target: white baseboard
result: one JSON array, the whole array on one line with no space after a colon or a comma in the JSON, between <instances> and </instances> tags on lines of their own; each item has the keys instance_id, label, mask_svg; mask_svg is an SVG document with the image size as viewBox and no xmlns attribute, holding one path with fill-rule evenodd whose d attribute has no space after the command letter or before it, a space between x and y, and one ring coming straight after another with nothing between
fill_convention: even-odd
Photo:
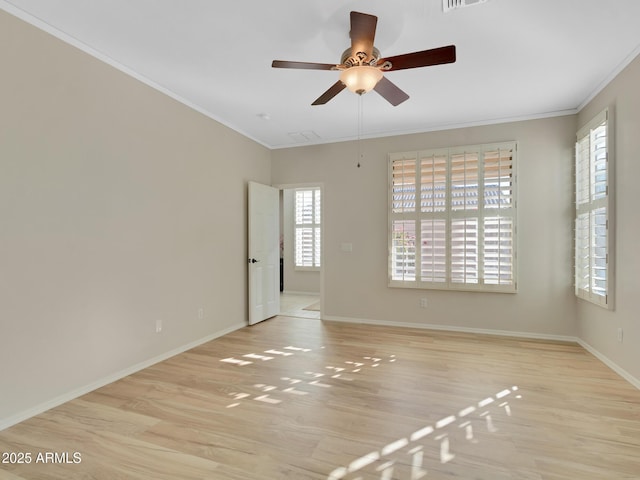
<instances>
[{"instance_id":1,"label":"white baseboard","mask_svg":"<svg viewBox=\"0 0 640 480\"><path fill-rule=\"evenodd\" d=\"M579 343L579 338L572 336L568 336L527 332L487 329L446 325L430 324L419 324L407 322L397 322L381 320L376 320L336 316L324 315L323 320L351 323L358 323L385 326L391 326L422 329L466 333L512 337L545 340L559 341L575 343Z\"/></svg>"},{"instance_id":2,"label":"white baseboard","mask_svg":"<svg viewBox=\"0 0 640 480\"><path fill-rule=\"evenodd\" d=\"M285 290L281 293L291 295L293 295L315 296L320 296L320 292L311 292L297 291Z\"/></svg>"},{"instance_id":3,"label":"white baseboard","mask_svg":"<svg viewBox=\"0 0 640 480\"><path fill-rule=\"evenodd\" d=\"M347 317L325 315L322 320L350 323L370 324L372 325L405 327L432 330L500 336L531 339L559 341L577 343L589 352L628 382L635 387L640 390L640 380L636 378L628 372L583 340L578 337L536 333L499 330L474 328L432 324L418 324L407 322L397 322Z\"/></svg>"},{"instance_id":4,"label":"white baseboard","mask_svg":"<svg viewBox=\"0 0 640 480\"><path fill-rule=\"evenodd\" d=\"M585 349L606 365L612 370L630 383L635 387L640 390L640 380L632 375L596 349L582 339L578 339L578 343Z\"/></svg>"},{"instance_id":5,"label":"white baseboard","mask_svg":"<svg viewBox=\"0 0 640 480\"><path fill-rule=\"evenodd\" d=\"M4 419L0 419L0 431L10 427L58 406L125 377L191 349L239 329L245 327L247 323L241 323L216 332L212 334L176 348L144 361L91 383L56 397L34 407L30 408L10 417Z\"/></svg>"}]
</instances>

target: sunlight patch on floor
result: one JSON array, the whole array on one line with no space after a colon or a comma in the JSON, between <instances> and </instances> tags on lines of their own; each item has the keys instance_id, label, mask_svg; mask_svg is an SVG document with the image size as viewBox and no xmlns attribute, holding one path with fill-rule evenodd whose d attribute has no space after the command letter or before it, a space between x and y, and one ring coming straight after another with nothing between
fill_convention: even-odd
<instances>
[{"instance_id":1,"label":"sunlight patch on floor","mask_svg":"<svg viewBox=\"0 0 640 480\"><path fill-rule=\"evenodd\" d=\"M433 440L436 442L441 465L452 461L456 458L452 436L458 430L463 430L465 440L474 444L480 442L474 435L474 422L483 426L490 435L499 431L494 424L492 415L505 413L508 418L513 415L508 401L504 401L496 406L495 402L519 391L518 386L514 386L509 389L504 389L492 396L481 400L460 410L457 415L449 415L439 420L433 425L424 426L405 437L393 441L382 447L379 451L371 452L350 462L348 466L337 468L328 475L327 480L356 480L362 477L363 470L378 461L384 462L375 468L375 475L381 480L396 478L406 478L412 480L416 480L427 476L428 470L424 468L424 453L429 444L423 441L433 434ZM402 468L406 469L409 464L410 468L407 476L398 477L398 469ZM492 404L495 411L484 409ZM522 395L516 394L515 399L521 399ZM478 412L477 417L473 418L472 414ZM403 457L410 456L410 460Z\"/></svg>"},{"instance_id":2,"label":"sunlight patch on floor","mask_svg":"<svg viewBox=\"0 0 640 480\"><path fill-rule=\"evenodd\" d=\"M251 388L258 390L258 393L232 392L228 394L234 401L226 406L226 408L234 408L240 406L243 400L252 399L252 400L275 405L281 403L282 399L269 396L269 393L301 396L311 393L291 386L293 385L317 387L322 388L331 388L330 380L337 380L341 382L351 382L355 378L347 374L361 373L367 367L374 368L380 366L382 362L392 363L396 361L396 355L391 355L386 359L377 357L365 356L359 359L345 361L340 366L332 365L327 365L323 368L330 373L310 371L305 371L297 376L300 378L281 377L282 385L253 384ZM241 357L263 362L272 361L279 358L281 359L312 352L312 349L290 345L279 349L271 348L259 354L255 353L242 354ZM240 367L253 364L252 361L238 359L234 357L228 357L219 361Z\"/></svg>"}]
</instances>

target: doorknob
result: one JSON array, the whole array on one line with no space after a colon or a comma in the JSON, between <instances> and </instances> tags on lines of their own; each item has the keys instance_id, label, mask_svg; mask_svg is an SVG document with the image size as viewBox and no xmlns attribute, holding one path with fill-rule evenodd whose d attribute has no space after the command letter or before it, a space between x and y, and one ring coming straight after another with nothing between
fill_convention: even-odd
<instances>
[{"instance_id":1,"label":"doorknob","mask_svg":"<svg viewBox=\"0 0 640 480\"><path fill-rule=\"evenodd\" d=\"M255 264L253 263L257 263L260 261L255 259L256 258L251 258L247 261L250 263Z\"/></svg>"}]
</instances>

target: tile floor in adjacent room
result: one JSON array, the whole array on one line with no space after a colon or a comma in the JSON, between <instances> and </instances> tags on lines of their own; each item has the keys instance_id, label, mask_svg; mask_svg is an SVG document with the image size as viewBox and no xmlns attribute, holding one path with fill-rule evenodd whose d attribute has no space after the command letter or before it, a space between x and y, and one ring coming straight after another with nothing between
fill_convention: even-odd
<instances>
[{"instance_id":1,"label":"tile floor in adjacent room","mask_svg":"<svg viewBox=\"0 0 640 480\"><path fill-rule=\"evenodd\" d=\"M320 310L304 310L320 302L320 296L312 294L282 293L280 299L281 305L280 314L284 316L301 317L311 319L320 319Z\"/></svg>"}]
</instances>

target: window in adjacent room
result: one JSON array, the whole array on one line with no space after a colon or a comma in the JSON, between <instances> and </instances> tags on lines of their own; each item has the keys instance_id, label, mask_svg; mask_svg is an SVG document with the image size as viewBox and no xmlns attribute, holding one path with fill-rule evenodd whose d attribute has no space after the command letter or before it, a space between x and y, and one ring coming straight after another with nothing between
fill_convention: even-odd
<instances>
[{"instance_id":1,"label":"window in adjacent room","mask_svg":"<svg viewBox=\"0 0 640 480\"><path fill-rule=\"evenodd\" d=\"M321 254L321 192L320 188L313 188L311 189L296 189L294 199L295 237L295 268L305 270L316 270L320 268Z\"/></svg>"},{"instance_id":2,"label":"window in adjacent room","mask_svg":"<svg viewBox=\"0 0 640 480\"><path fill-rule=\"evenodd\" d=\"M516 165L517 143L510 142L501 144L471 146L391 154L389 158L389 285L395 287L507 292L515 292L517 287L516 266Z\"/></svg>"},{"instance_id":3,"label":"window in adjacent room","mask_svg":"<svg viewBox=\"0 0 640 480\"><path fill-rule=\"evenodd\" d=\"M611 308L611 293L612 285L609 265L611 264L610 207L610 179L609 132L608 111L604 110L590 122L578 131L575 155L575 292L578 297L608 308Z\"/></svg>"}]
</instances>

